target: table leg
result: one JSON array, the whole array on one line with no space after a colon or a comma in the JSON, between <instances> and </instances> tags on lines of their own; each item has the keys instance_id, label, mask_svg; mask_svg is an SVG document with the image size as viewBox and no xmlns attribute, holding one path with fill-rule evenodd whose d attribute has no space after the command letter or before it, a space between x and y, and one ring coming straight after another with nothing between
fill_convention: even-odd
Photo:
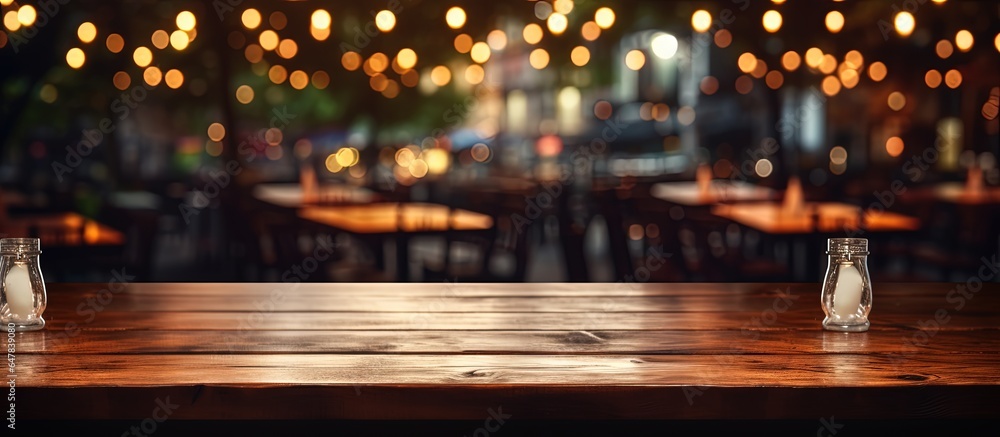
<instances>
[{"instance_id":1,"label":"table leg","mask_svg":"<svg viewBox=\"0 0 1000 437\"><path fill-rule=\"evenodd\" d=\"M401 233L402 234L397 235L395 243L396 247L396 252L395 256L396 262L396 277L398 282L408 282L410 278L409 255L409 250L408 239L406 235Z\"/></svg>"}]
</instances>

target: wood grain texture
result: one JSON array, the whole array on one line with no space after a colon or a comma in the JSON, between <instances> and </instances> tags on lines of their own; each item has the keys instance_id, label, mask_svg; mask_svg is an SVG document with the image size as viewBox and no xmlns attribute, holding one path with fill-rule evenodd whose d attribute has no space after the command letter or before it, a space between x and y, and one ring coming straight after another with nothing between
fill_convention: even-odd
<instances>
[{"instance_id":1,"label":"wood grain texture","mask_svg":"<svg viewBox=\"0 0 1000 437\"><path fill-rule=\"evenodd\" d=\"M50 284L46 330L18 335L18 384L23 417L43 419L144 418L156 400L168 396L181 405L175 417L190 419L481 419L489 408L501 407L523 419L609 419L814 418L829 415L863 418L986 418L997 412L1000 389L1000 285L991 282L958 307L954 284L876 284L871 331L857 335L823 331L817 284L297 284L133 284L110 293L107 284Z\"/></svg>"}]
</instances>

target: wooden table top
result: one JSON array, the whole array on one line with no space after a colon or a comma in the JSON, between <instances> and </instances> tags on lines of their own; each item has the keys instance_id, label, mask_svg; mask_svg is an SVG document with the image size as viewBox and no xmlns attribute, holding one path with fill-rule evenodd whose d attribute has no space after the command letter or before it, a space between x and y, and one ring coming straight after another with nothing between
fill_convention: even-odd
<instances>
[{"instance_id":1,"label":"wooden table top","mask_svg":"<svg viewBox=\"0 0 1000 437\"><path fill-rule=\"evenodd\" d=\"M336 206L316 206L306 207L299 210L299 217L330 227L358 234L389 234L401 232L410 233L427 233L451 231L481 231L490 229L493 225L493 219L486 215L462 209L451 209L445 205L426 203L375 203L364 205Z\"/></svg>"},{"instance_id":2,"label":"wooden table top","mask_svg":"<svg viewBox=\"0 0 1000 437\"><path fill-rule=\"evenodd\" d=\"M705 206L728 202L767 201L779 197L777 191L767 187L763 187L739 181L713 180L707 193L702 193L695 181L663 182L652 185L650 192L652 196L671 203L687 206Z\"/></svg>"},{"instance_id":3,"label":"wooden table top","mask_svg":"<svg viewBox=\"0 0 1000 437\"><path fill-rule=\"evenodd\" d=\"M265 183L256 185L253 190L253 196L257 199L278 206L286 208L299 208L310 205L305 202L302 187L297 183ZM368 203L374 201L377 197L374 192L366 188L342 184L325 184L319 186L317 195L319 204L328 203L344 203L351 204Z\"/></svg>"},{"instance_id":4,"label":"wooden table top","mask_svg":"<svg viewBox=\"0 0 1000 437\"><path fill-rule=\"evenodd\" d=\"M994 418L1000 404L1000 284L992 282L960 301L953 284L875 284L871 331L851 334L821 330L820 284L132 284L112 294L101 284L50 284L46 330L16 335L18 417L25 419L140 419L148 417L153 400L166 398L179 406L170 419L481 419L486 410L497 407L519 419L728 419L905 418ZM100 312L88 306L97 299Z\"/></svg>"},{"instance_id":5,"label":"wooden table top","mask_svg":"<svg viewBox=\"0 0 1000 437\"><path fill-rule=\"evenodd\" d=\"M769 234L809 234L817 232L843 232L846 225L848 229L857 227L860 208L852 205L834 202L806 203L801 211L794 213L785 212L781 202L757 202L715 206L712 210L713 214ZM879 213L875 211L865 211L864 230L875 232L898 232L915 231L920 229L920 223L917 218L887 211ZM814 218L811 212L814 208L818 213L818 223L814 223Z\"/></svg>"},{"instance_id":6,"label":"wooden table top","mask_svg":"<svg viewBox=\"0 0 1000 437\"><path fill-rule=\"evenodd\" d=\"M937 201L963 205L996 205L1000 204L1000 187L984 187L978 191L969 191L964 183L956 182L949 182L931 186L915 188L902 193L900 197L905 201Z\"/></svg>"},{"instance_id":7,"label":"wooden table top","mask_svg":"<svg viewBox=\"0 0 1000 437\"><path fill-rule=\"evenodd\" d=\"M12 216L0 222L0 238L17 238L32 237L31 232L32 228L36 229L38 235L34 236L41 239L42 251L45 247L62 246L99 245L115 246L124 244L124 234L108 226L86 218L76 213L67 212L65 213L41 214Z\"/></svg>"}]
</instances>

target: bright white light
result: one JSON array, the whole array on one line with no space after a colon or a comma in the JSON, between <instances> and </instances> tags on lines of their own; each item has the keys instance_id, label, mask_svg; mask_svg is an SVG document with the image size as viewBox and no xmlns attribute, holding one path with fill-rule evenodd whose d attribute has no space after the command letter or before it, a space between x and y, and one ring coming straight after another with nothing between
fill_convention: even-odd
<instances>
[{"instance_id":1,"label":"bright white light","mask_svg":"<svg viewBox=\"0 0 1000 437\"><path fill-rule=\"evenodd\" d=\"M662 59L670 59L675 55L678 49L678 40L673 35L662 33L654 37L651 43L652 50L656 56Z\"/></svg>"}]
</instances>

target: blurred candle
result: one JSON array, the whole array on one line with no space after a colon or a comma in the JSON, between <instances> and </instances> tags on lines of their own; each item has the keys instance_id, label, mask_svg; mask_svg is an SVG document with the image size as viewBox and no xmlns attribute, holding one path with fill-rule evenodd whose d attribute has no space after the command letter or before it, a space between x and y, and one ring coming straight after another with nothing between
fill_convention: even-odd
<instances>
[{"instance_id":1,"label":"blurred candle","mask_svg":"<svg viewBox=\"0 0 1000 437\"><path fill-rule=\"evenodd\" d=\"M802 211L803 207L803 193L801 184L798 177L793 177L789 179L785 193L785 196L783 204L783 208L786 213L797 213Z\"/></svg>"},{"instance_id":2,"label":"blurred candle","mask_svg":"<svg viewBox=\"0 0 1000 437\"><path fill-rule=\"evenodd\" d=\"M696 171L696 182L700 196L708 196L710 193L711 182L713 177L712 170L707 164L700 164Z\"/></svg>"},{"instance_id":3,"label":"blurred candle","mask_svg":"<svg viewBox=\"0 0 1000 437\"><path fill-rule=\"evenodd\" d=\"M315 203L319 201L318 184L317 176L311 165L303 164L300 174L300 184L302 191L302 201L304 204Z\"/></svg>"},{"instance_id":4,"label":"blurred candle","mask_svg":"<svg viewBox=\"0 0 1000 437\"><path fill-rule=\"evenodd\" d=\"M861 300L863 289L863 280L860 274L852 263L841 263L839 266L837 282L834 294L834 307L836 314L840 317L849 317L857 313Z\"/></svg>"},{"instance_id":5,"label":"blurred candle","mask_svg":"<svg viewBox=\"0 0 1000 437\"><path fill-rule=\"evenodd\" d=\"M970 193L978 193L982 191L983 187L983 178L982 169L977 166L973 166L968 169L966 185L966 190Z\"/></svg>"},{"instance_id":6,"label":"blurred candle","mask_svg":"<svg viewBox=\"0 0 1000 437\"><path fill-rule=\"evenodd\" d=\"M8 306L10 313L21 319L26 318L33 313L34 303L33 293L27 265L15 263L7 273L4 279L4 288Z\"/></svg>"}]
</instances>

